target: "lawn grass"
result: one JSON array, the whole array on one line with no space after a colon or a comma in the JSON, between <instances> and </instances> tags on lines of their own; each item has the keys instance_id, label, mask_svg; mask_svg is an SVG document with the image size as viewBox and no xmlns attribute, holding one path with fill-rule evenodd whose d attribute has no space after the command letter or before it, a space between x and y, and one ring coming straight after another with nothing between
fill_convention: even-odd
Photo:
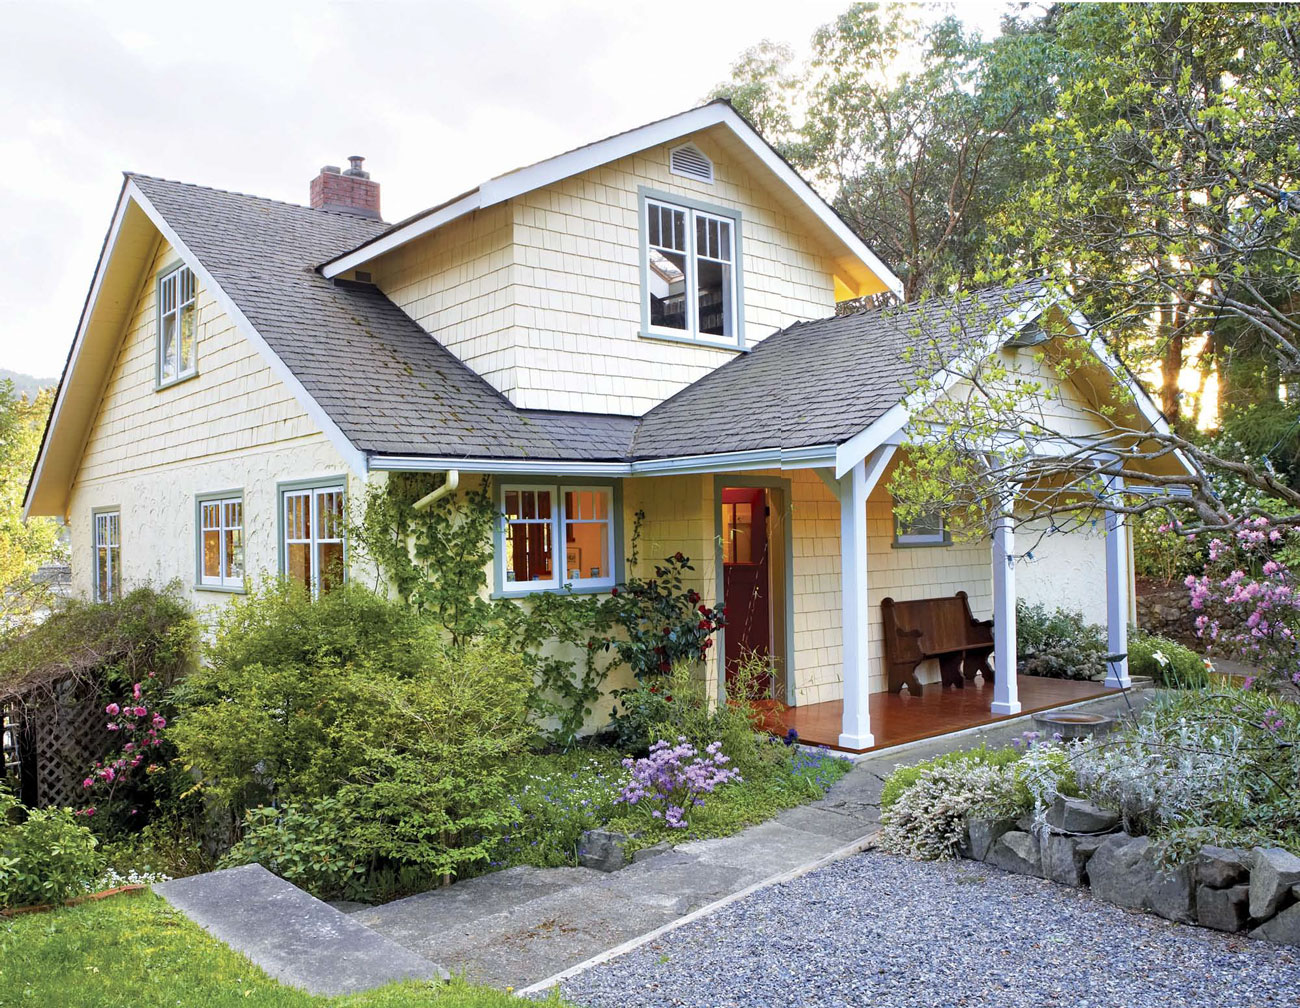
<instances>
[{"instance_id":1,"label":"lawn grass","mask_svg":"<svg viewBox=\"0 0 1300 1008\"><path fill-rule=\"evenodd\" d=\"M368 993L337 998L321 998L281 985L151 893L115 897L70 908L0 920L0 1007L35 1006L54 1008L282 1008L515 1008L520 1002L510 994L457 981L446 984L411 982L392 985ZM561 1000L544 1002L559 1007Z\"/></svg>"}]
</instances>

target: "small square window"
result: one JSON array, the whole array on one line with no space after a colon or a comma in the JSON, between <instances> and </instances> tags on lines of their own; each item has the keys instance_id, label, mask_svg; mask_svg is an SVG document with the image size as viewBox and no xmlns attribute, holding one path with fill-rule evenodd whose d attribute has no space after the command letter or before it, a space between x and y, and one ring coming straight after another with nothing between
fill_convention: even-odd
<instances>
[{"instance_id":1,"label":"small square window","mask_svg":"<svg viewBox=\"0 0 1300 1008\"><path fill-rule=\"evenodd\" d=\"M943 514L937 507L918 514L909 521L905 522L895 513L895 544L906 546L946 545L952 542L946 528Z\"/></svg>"}]
</instances>

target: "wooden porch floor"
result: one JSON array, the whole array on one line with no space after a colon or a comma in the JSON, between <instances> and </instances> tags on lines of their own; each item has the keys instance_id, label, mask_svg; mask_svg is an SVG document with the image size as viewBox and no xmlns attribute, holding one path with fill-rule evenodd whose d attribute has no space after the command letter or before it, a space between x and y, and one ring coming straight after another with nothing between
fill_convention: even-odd
<instances>
[{"instance_id":1,"label":"wooden porch floor","mask_svg":"<svg viewBox=\"0 0 1300 1008\"><path fill-rule=\"evenodd\" d=\"M791 726L797 730L800 742L855 753L879 750L960 730L1008 720L1008 716L992 715L993 687L985 684L982 677L960 689L926 684L922 696L914 697L909 694L873 693L869 697L871 728L877 744L869 749L847 749L837 744L842 722L842 702L838 700L772 710L765 726L773 734L784 735ZM1019 697L1023 710L1016 717L1106 695L1113 692L1100 683L1065 680L1021 675L1019 679Z\"/></svg>"}]
</instances>

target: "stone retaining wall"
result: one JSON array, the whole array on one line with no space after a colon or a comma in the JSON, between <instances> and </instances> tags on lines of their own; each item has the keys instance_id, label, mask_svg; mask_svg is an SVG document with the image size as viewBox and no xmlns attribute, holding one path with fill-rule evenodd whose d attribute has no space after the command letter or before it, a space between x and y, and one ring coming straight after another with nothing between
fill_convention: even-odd
<instances>
[{"instance_id":1,"label":"stone retaining wall","mask_svg":"<svg viewBox=\"0 0 1300 1008\"><path fill-rule=\"evenodd\" d=\"M1150 911L1167 919L1229 932L1248 931L1251 937L1300 947L1300 857L1280 848L1246 850L1204 846L1190 862L1169 869L1161 865L1149 837L1134 837L1119 830L1119 816L1085 800L1059 797L1049 814L1047 830L1035 830L1027 818L1016 821L969 820L962 855L1016 873L1030 875L1077 887L1087 887L1101 899L1125 907Z\"/></svg>"},{"instance_id":2,"label":"stone retaining wall","mask_svg":"<svg viewBox=\"0 0 1300 1008\"><path fill-rule=\"evenodd\" d=\"M1143 630L1184 643L1197 644L1195 621L1196 614L1191 608L1189 591L1185 586L1177 582L1167 585L1141 578L1137 582L1136 601L1137 623Z\"/></svg>"}]
</instances>

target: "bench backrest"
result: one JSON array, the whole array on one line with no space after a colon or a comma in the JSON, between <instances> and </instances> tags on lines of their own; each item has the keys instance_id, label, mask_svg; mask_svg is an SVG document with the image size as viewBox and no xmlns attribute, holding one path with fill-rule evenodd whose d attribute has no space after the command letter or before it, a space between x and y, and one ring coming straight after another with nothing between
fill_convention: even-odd
<instances>
[{"instance_id":1,"label":"bench backrest","mask_svg":"<svg viewBox=\"0 0 1300 1008\"><path fill-rule=\"evenodd\" d=\"M966 593L962 591L951 597L900 601L885 599L881 607L892 608L894 626L900 631L921 630L921 635L916 644L923 653L936 653L960 648L977 642L982 636L972 624L972 617Z\"/></svg>"}]
</instances>

